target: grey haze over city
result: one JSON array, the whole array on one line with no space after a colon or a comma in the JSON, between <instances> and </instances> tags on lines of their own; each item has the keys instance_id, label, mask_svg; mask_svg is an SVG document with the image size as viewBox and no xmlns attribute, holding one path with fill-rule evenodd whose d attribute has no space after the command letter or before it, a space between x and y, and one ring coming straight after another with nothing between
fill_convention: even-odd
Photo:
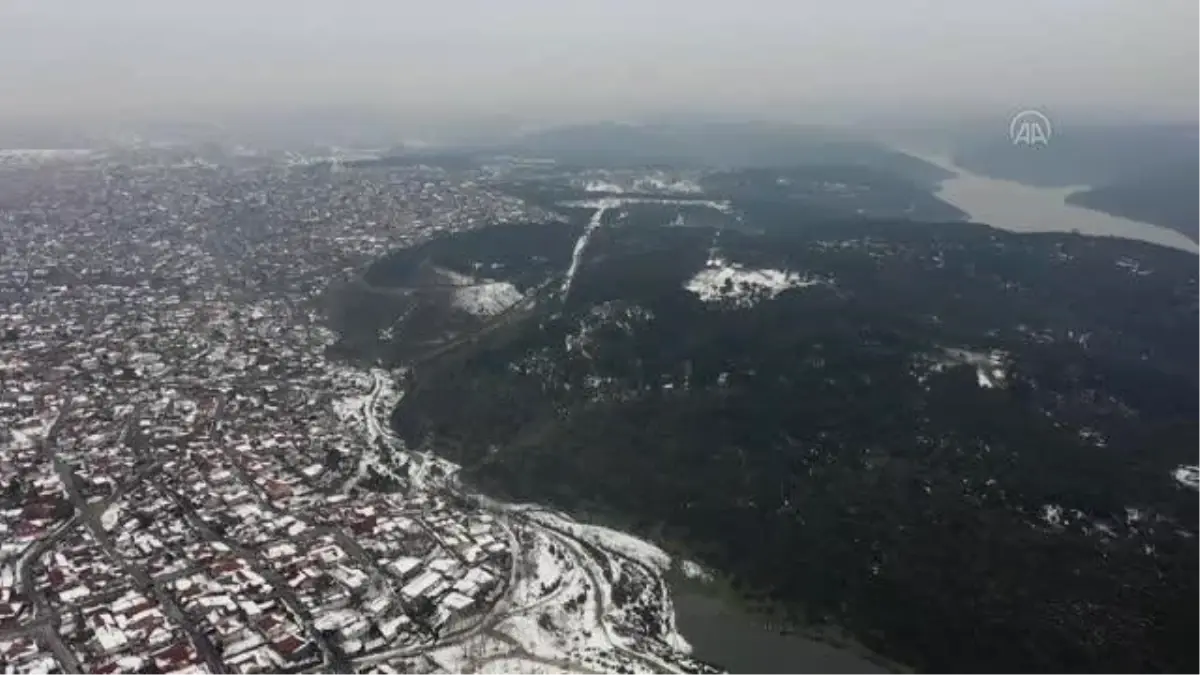
<instances>
[{"instance_id":1,"label":"grey haze over city","mask_svg":"<svg viewBox=\"0 0 1200 675\"><path fill-rule=\"evenodd\" d=\"M1197 97L1197 4L1190 0L1022 0L1000 1L760 0L734 3L717 0L503 0L392 1L386 0L215 0L204 2L114 0L98 3L7 0L0 8L0 122L128 122L146 119L204 121L304 110L369 112L405 124L501 117L527 125L691 114L823 123L876 122L884 110L891 121L1009 114L1034 107L1066 116L1154 121L1192 121Z\"/></svg>"}]
</instances>

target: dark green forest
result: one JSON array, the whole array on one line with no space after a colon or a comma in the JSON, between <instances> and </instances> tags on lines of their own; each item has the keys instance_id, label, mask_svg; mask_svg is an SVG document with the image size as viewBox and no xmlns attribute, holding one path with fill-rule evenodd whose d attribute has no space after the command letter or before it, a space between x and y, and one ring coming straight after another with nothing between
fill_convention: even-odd
<instances>
[{"instance_id":1,"label":"dark green forest","mask_svg":"<svg viewBox=\"0 0 1200 675\"><path fill-rule=\"evenodd\" d=\"M731 171L714 177L706 192L726 190L737 206L738 227L665 227L662 207L613 209L592 237L566 300L556 290L587 212L572 213L571 223L493 228L446 237L381 260L367 273L371 284L402 288L423 285L422 269L430 265L512 281L539 298L535 309L492 323L482 335L415 365L392 424L411 447L429 448L463 465L463 479L496 496L546 503L618 524L667 544L728 575L743 598L785 612L796 625L834 624L884 656L922 671L1196 671L1197 492L1172 478L1176 467L1194 464L1198 443L1197 276L1194 256L1146 244L1065 234L1013 234L974 224L863 218L770 191L778 176ZM822 282L764 295L753 306L703 301L685 287L715 253L726 265L790 271ZM375 306L376 322L393 317L397 308ZM392 353L412 353L402 330ZM847 182L814 175L809 182ZM790 185L806 184L798 168Z\"/></svg>"},{"instance_id":2,"label":"dark green forest","mask_svg":"<svg viewBox=\"0 0 1200 675\"><path fill-rule=\"evenodd\" d=\"M832 622L887 656L923 670L1194 670L1196 619L1195 493L1172 482L1171 469L1193 461L1197 441L1195 262L1183 254L1137 245L1139 259L1155 273L1136 277L1115 264L1128 245L1064 236L1014 236L978 227L881 223L813 226L789 237L721 236L723 255L748 265L782 265L832 277L835 284L788 291L747 311L713 308L682 289L687 277L703 264L712 236L705 229L613 228L600 230L567 307L552 307L421 370L394 421L402 435L464 464L467 478L490 492L611 516L647 534L684 545L704 562L732 575L746 596L785 606L797 622ZM943 346L1003 353L1004 386L981 388L973 364L929 365ZM593 322L585 348L571 350L569 337Z\"/></svg>"},{"instance_id":3,"label":"dark green forest","mask_svg":"<svg viewBox=\"0 0 1200 675\"><path fill-rule=\"evenodd\" d=\"M758 168L712 173L702 183L707 195L735 200L751 221L765 225L791 228L791 219L770 214L770 209L802 207L827 219L848 216L877 219L884 218L903 218L926 221L965 220L966 214L959 209L935 197L930 191L931 184L865 164L823 164L778 168Z\"/></svg>"},{"instance_id":4,"label":"dark green forest","mask_svg":"<svg viewBox=\"0 0 1200 675\"><path fill-rule=\"evenodd\" d=\"M1196 241L1200 235L1200 163L1194 157L1189 161L1157 168L1145 174L1129 177L1103 185L1094 189L1073 193L1067 197L1066 202L1111 214L1157 225L1177 231Z\"/></svg>"}]
</instances>

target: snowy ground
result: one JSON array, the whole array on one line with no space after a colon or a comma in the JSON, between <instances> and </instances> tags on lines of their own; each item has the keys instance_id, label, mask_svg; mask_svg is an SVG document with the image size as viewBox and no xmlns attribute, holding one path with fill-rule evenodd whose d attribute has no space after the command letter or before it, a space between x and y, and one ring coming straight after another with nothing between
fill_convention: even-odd
<instances>
[{"instance_id":1,"label":"snowy ground","mask_svg":"<svg viewBox=\"0 0 1200 675\"><path fill-rule=\"evenodd\" d=\"M666 204L670 205L707 207L725 213L732 213L732 204L726 200L712 200L681 198L630 197L619 197L609 196L600 198L562 202L562 206L576 208L608 209L637 204Z\"/></svg>"},{"instance_id":2,"label":"snowy ground","mask_svg":"<svg viewBox=\"0 0 1200 675\"><path fill-rule=\"evenodd\" d=\"M547 510L530 510L526 513L530 519L544 524L558 531L568 532L577 538L600 548L634 560L659 572L664 572L671 566L671 557L655 545L622 532L601 526L579 523L568 516Z\"/></svg>"},{"instance_id":3,"label":"snowy ground","mask_svg":"<svg viewBox=\"0 0 1200 675\"><path fill-rule=\"evenodd\" d=\"M607 181L593 180L586 183L584 187L585 191L593 193L624 193L625 189L619 185Z\"/></svg>"},{"instance_id":4,"label":"snowy ground","mask_svg":"<svg viewBox=\"0 0 1200 675\"><path fill-rule=\"evenodd\" d=\"M508 532L516 555L506 591L496 606L465 633L459 633L451 643L424 653L439 670L450 672L679 672L685 667L691 649L676 627L673 603L663 575L672 565L671 557L655 545L616 530L578 522L565 515L533 505L513 505L475 495L482 509L491 513ZM461 490L456 481L458 466L430 454L410 451L385 423L391 410L402 396L395 374L379 369L364 372L347 370L343 378L368 392L337 401L334 407L345 425L368 441L352 484L366 474L366 467L397 467L412 490Z\"/></svg>"},{"instance_id":5,"label":"snowy ground","mask_svg":"<svg viewBox=\"0 0 1200 675\"><path fill-rule=\"evenodd\" d=\"M518 515L519 522L541 540L553 543L522 546L522 550L537 558L536 565L526 564L534 575L520 574L512 597L525 600L514 604L522 608L496 628L521 644L526 651L541 658L582 664L591 669L603 671L661 672L680 669L676 661L690 653L690 646L676 628L674 609L663 574L671 565L671 557L654 545L627 534L604 527L580 523L564 515L530 505L504 505L508 513ZM529 591L520 590L522 585L552 590L529 603Z\"/></svg>"},{"instance_id":6,"label":"snowy ground","mask_svg":"<svg viewBox=\"0 0 1200 675\"><path fill-rule=\"evenodd\" d=\"M511 645L499 639L485 635L428 652L425 656L446 672L459 673L472 671L479 672L489 672L482 669L490 662L498 661L517 661L512 656L513 650ZM511 672L530 672L521 667Z\"/></svg>"},{"instance_id":7,"label":"snowy ground","mask_svg":"<svg viewBox=\"0 0 1200 675\"><path fill-rule=\"evenodd\" d=\"M975 366L977 383L982 388L992 388L1003 387L1007 380L1006 365L1007 354L999 349L986 352L960 348L945 348L939 353L922 357L917 368L924 371L918 374L918 380L923 382L928 373L940 373L947 367L962 365Z\"/></svg>"},{"instance_id":8,"label":"snowy ground","mask_svg":"<svg viewBox=\"0 0 1200 675\"><path fill-rule=\"evenodd\" d=\"M747 268L739 264L727 261L717 256L712 256L705 267L685 283L685 288L706 302L732 305L739 308L749 308L763 300L773 298L785 290L831 283L827 280L806 276L792 271L764 268Z\"/></svg>"},{"instance_id":9,"label":"snowy ground","mask_svg":"<svg viewBox=\"0 0 1200 675\"><path fill-rule=\"evenodd\" d=\"M349 429L358 431L364 441L358 460L356 473L341 487L343 492L349 491L372 470L401 481L408 477L398 474L391 461L390 450L402 444L386 422L391 411L399 402L403 395L396 385L397 374L377 367L366 373L345 368L340 374L343 378L361 386L370 387L366 394L350 396L334 401L334 410L340 421Z\"/></svg>"},{"instance_id":10,"label":"snowy ground","mask_svg":"<svg viewBox=\"0 0 1200 675\"><path fill-rule=\"evenodd\" d=\"M680 570L686 578L707 582L712 580L712 574L696 562L688 560L682 560L680 563Z\"/></svg>"},{"instance_id":11,"label":"snowy ground","mask_svg":"<svg viewBox=\"0 0 1200 675\"><path fill-rule=\"evenodd\" d=\"M543 664L517 658L503 658L492 660L479 669L477 673L486 674L524 673L540 675L544 674L567 673L572 671L559 669Z\"/></svg>"},{"instance_id":12,"label":"snowy ground","mask_svg":"<svg viewBox=\"0 0 1200 675\"><path fill-rule=\"evenodd\" d=\"M1182 485L1193 490L1200 490L1200 466L1193 465L1189 466L1179 466L1173 473L1173 478Z\"/></svg>"},{"instance_id":13,"label":"snowy ground","mask_svg":"<svg viewBox=\"0 0 1200 675\"><path fill-rule=\"evenodd\" d=\"M524 297L512 284L505 282L486 282L479 284L460 288L454 291L453 300L453 305L475 316L488 317L499 315L515 305Z\"/></svg>"},{"instance_id":14,"label":"snowy ground","mask_svg":"<svg viewBox=\"0 0 1200 675\"><path fill-rule=\"evenodd\" d=\"M699 194L703 192L702 188L695 182L687 180L666 180L656 177L650 177L636 181L634 185L635 189L643 191L660 192L668 192L682 194Z\"/></svg>"},{"instance_id":15,"label":"snowy ground","mask_svg":"<svg viewBox=\"0 0 1200 675\"><path fill-rule=\"evenodd\" d=\"M696 182L688 180L672 180L659 177L646 177L634 181L631 190L612 182L600 180L591 180L585 183L584 190L593 193L599 193L622 194L630 191L637 192L662 192L689 195L701 194L703 190Z\"/></svg>"}]
</instances>

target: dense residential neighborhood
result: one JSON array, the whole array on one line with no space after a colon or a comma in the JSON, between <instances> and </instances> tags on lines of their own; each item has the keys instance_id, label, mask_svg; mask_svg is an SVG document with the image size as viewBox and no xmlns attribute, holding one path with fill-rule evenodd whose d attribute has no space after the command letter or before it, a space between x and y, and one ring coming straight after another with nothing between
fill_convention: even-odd
<instances>
[{"instance_id":1,"label":"dense residential neighborhood","mask_svg":"<svg viewBox=\"0 0 1200 675\"><path fill-rule=\"evenodd\" d=\"M497 506L487 507L428 477L452 475L453 467L397 447L386 422L402 373L353 366L326 356L335 335L322 324L321 294L387 251L436 235L498 222L546 222L554 216L479 185L475 176L424 166L347 169L338 161L244 154L215 161L179 149L140 149L103 152L25 152L0 154L0 581L0 668L5 672L275 672L463 668L467 657L429 650L457 642L472 648L475 662L518 658L529 668L557 658L505 633L502 622L519 618L521 605L505 602L527 578L543 591L566 570L586 592L592 582L557 550L558 570L518 552L518 539L547 542L562 535ZM638 658L607 644L589 648L597 664L636 663ZM470 646L486 628L495 644ZM383 476L389 489L363 488Z\"/></svg>"}]
</instances>

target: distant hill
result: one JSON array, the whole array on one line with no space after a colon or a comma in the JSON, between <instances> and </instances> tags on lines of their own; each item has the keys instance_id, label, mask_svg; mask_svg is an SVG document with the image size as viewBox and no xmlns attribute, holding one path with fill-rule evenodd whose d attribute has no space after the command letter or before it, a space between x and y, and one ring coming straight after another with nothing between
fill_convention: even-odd
<instances>
[{"instance_id":1,"label":"distant hill","mask_svg":"<svg viewBox=\"0 0 1200 675\"><path fill-rule=\"evenodd\" d=\"M929 186L907 177L906 173L924 175L923 171L908 171L904 168L888 169L862 164L802 164L804 165L772 168L749 168L711 173L701 180L705 193L711 197L732 199L744 213L751 214L763 223L795 226L780 215L799 206L809 213L822 213L829 217L902 218L925 221L965 220L967 213L933 196ZM776 217L767 217L769 211L775 211Z\"/></svg>"},{"instance_id":2,"label":"distant hill","mask_svg":"<svg viewBox=\"0 0 1200 675\"><path fill-rule=\"evenodd\" d=\"M1195 240L1200 238L1200 164L1194 154L1189 161L1154 169L1147 173L1122 179L1094 189L1072 193L1066 202L1111 214L1165 227L1179 232Z\"/></svg>"},{"instance_id":3,"label":"distant hill","mask_svg":"<svg viewBox=\"0 0 1200 675\"><path fill-rule=\"evenodd\" d=\"M1195 162L1197 153L1197 130L1195 126L1167 125L1073 127L1064 123L1056 126L1048 145L1032 147L1012 144L1005 128L987 135L960 136L952 153L953 163L975 173L1041 187L1096 186L1133 179L1141 175L1153 175L1167 167Z\"/></svg>"},{"instance_id":4,"label":"distant hill","mask_svg":"<svg viewBox=\"0 0 1200 675\"><path fill-rule=\"evenodd\" d=\"M881 144L865 141L841 131L826 128L762 123L718 123L642 125L604 123L549 129L525 135L503 149L510 153L550 158L566 164L624 166L656 164L737 168L745 167L795 166L805 164L859 164L890 171L924 184L947 178L950 174L935 166L892 150Z\"/></svg>"}]
</instances>

